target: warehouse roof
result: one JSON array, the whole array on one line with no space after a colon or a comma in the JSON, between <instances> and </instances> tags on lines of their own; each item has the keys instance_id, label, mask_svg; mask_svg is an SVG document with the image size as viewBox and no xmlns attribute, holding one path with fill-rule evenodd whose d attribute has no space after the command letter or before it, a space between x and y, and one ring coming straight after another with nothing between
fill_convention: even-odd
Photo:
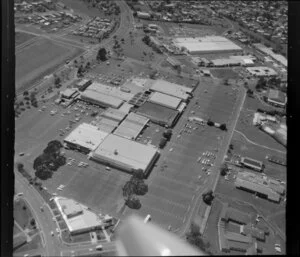
<instances>
[{"instance_id":1,"label":"warehouse roof","mask_svg":"<svg viewBox=\"0 0 300 257\"><path fill-rule=\"evenodd\" d=\"M249 236L245 236L237 233L231 232L227 232L225 235L225 237L228 239L226 240L239 242L246 243L250 243L252 242L252 238Z\"/></svg>"},{"instance_id":2,"label":"warehouse roof","mask_svg":"<svg viewBox=\"0 0 300 257\"><path fill-rule=\"evenodd\" d=\"M81 95L81 98L87 100L91 100L96 102L100 104L100 105L102 104L106 106L110 106L115 108L119 108L121 106L123 102L122 100L115 97L103 94L90 89L89 87L88 89L84 91Z\"/></svg>"},{"instance_id":3,"label":"warehouse roof","mask_svg":"<svg viewBox=\"0 0 300 257\"><path fill-rule=\"evenodd\" d=\"M141 169L145 171L157 153L157 149L151 145L145 145L110 133L94 152L92 156L96 159L99 159L115 163L130 169Z\"/></svg>"},{"instance_id":4,"label":"warehouse roof","mask_svg":"<svg viewBox=\"0 0 300 257\"><path fill-rule=\"evenodd\" d=\"M227 219L231 219L231 220L239 223L246 224L251 221L249 215L238 210L230 207L224 210L226 210L226 215Z\"/></svg>"},{"instance_id":5,"label":"warehouse roof","mask_svg":"<svg viewBox=\"0 0 300 257\"><path fill-rule=\"evenodd\" d=\"M76 90L74 89L70 89L69 88L65 89L65 90L60 92L61 95L67 98L73 97L71 96L76 93Z\"/></svg>"},{"instance_id":6,"label":"warehouse roof","mask_svg":"<svg viewBox=\"0 0 300 257\"><path fill-rule=\"evenodd\" d=\"M80 230L97 227L101 226L103 223L101 219L95 214L93 212L89 211L87 207L78 203L73 200L61 197L55 197L54 200L56 203L60 212L61 212L63 218L67 225L70 232L74 232ZM82 214L80 214L71 218L67 218L66 214L65 214L64 210L69 209L71 210L75 208L81 208L82 212Z\"/></svg>"},{"instance_id":7,"label":"warehouse roof","mask_svg":"<svg viewBox=\"0 0 300 257\"><path fill-rule=\"evenodd\" d=\"M119 122L123 120L127 114L119 109L109 108L105 110L101 115L102 116L110 119L115 120Z\"/></svg>"},{"instance_id":8,"label":"warehouse roof","mask_svg":"<svg viewBox=\"0 0 300 257\"><path fill-rule=\"evenodd\" d=\"M114 134L125 138L132 139L136 139L136 138L140 133L148 122L150 120L149 119L145 117L131 112L126 118L119 126L115 131Z\"/></svg>"},{"instance_id":9,"label":"warehouse roof","mask_svg":"<svg viewBox=\"0 0 300 257\"><path fill-rule=\"evenodd\" d=\"M105 95L112 96L112 97L120 99L124 101L129 101L134 95L134 94L122 91L118 87L114 87L106 85L100 83L94 82L88 88L88 90L94 91Z\"/></svg>"},{"instance_id":10,"label":"warehouse roof","mask_svg":"<svg viewBox=\"0 0 300 257\"><path fill-rule=\"evenodd\" d=\"M177 108L181 102L181 99L179 98L168 95L158 92L154 92L147 101L155 103L174 109L178 109Z\"/></svg>"},{"instance_id":11,"label":"warehouse roof","mask_svg":"<svg viewBox=\"0 0 300 257\"><path fill-rule=\"evenodd\" d=\"M206 37L184 38L177 38L173 41L175 45L176 45L181 48L182 47L186 48L188 51L193 52L217 51L236 50L242 50L242 48L235 44L231 41L224 37L218 36L206 36Z\"/></svg>"},{"instance_id":12,"label":"warehouse roof","mask_svg":"<svg viewBox=\"0 0 300 257\"><path fill-rule=\"evenodd\" d=\"M241 172L237 174L237 177L235 182L235 186L251 190L265 195L271 200L275 201L279 201L281 199L280 198L279 194L272 190L269 186L269 185L268 181L263 179L260 177L248 172Z\"/></svg>"},{"instance_id":13,"label":"warehouse roof","mask_svg":"<svg viewBox=\"0 0 300 257\"><path fill-rule=\"evenodd\" d=\"M163 80L155 80L150 88L154 91L160 92L169 95L186 100L190 97L189 96L187 93L191 93L193 90L194 89L190 88L173 83Z\"/></svg>"},{"instance_id":14,"label":"warehouse roof","mask_svg":"<svg viewBox=\"0 0 300 257\"><path fill-rule=\"evenodd\" d=\"M108 134L107 133L100 130L95 126L86 123L82 123L69 134L64 140L64 141L79 145L86 148L91 150L95 150Z\"/></svg>"},{"instance_id":15,"label":"warehouse roof","mask_svg":"<svg viewBox=\"0 0 300 257\"><path fill-rule=\"evenodd\" d=\"M258 161L254 159L247 157L242 157L241 160L241 162L249 165L255 166L261 168L262 168L263 163L260 161Z\"/></svg>"}]
</instances>

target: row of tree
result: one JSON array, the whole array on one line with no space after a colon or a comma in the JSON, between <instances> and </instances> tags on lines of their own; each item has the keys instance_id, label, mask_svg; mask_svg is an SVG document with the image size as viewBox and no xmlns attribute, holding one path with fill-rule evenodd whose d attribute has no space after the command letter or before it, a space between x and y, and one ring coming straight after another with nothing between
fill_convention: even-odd
<instances>
[{"instance_id":1,"label":"row of tree","mask_svg":"<svg viewBox=\"0 0 300 257\"><path fill-rule=\"evenodd\" d=\"M144 181L144 174L142 170L137 170L135 171L134 171L129 181L127 181L123 188L123 195L125 202L126 205L130 208L134 209L138 209L142 206L141 205L140 201L137 196L141 195L145 195L148 191L148 186Z\"/></svg>"},{"instance_id":2,"label":"row of tree","mask_svg":"<svg viewBox=\"0 0 300 257\"><path fill-rule=\"evenodd\" d=\"M172 131L173 130L169 129L163 132L163 136L160 141L159 146L159 148L162 148L160 149L164 148L168 140L169 141L171 139L172 135Z\"/></svg>"},{"instance_id":3,"label":"row of tree","mask_svg":"<svg viewBox=\"0 0 300 257\"><path fill-rule=\"evenodd\" d=\"M221 130L226 131L227 131L227 127L225 123L222 124L218 125L220 126L216 126L219 127ZM207 125L210 126L215 126L218 124L214 122L209 119L207 121Z\"/></svg>"}]
</instances>

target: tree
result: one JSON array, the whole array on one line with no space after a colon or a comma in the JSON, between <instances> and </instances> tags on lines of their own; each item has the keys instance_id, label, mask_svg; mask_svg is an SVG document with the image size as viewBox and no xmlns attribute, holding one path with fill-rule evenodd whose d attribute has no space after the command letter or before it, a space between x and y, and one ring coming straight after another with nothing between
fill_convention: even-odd
<instances>
[{"instance_id":1,"label":"tree","mask_svg":"<svg viewBox=\"0 0 300 257\"><path fill-rule=\"evenodd\" d=\"M178 64L174 66L175 70L177 71L177 75L180 76L182 71L182 69L181 65Z\"/></svg>"},{"instance_id":2,"label":"tree","mask_svg":"<svg viewBox=\"0 0 300 257\"><path fill-rule=\"evenodd\" d=\"M224 176L226 175L229 169L228 168L227 164L225 163L223 164L222 165L220 171L221 171L221 175Z\"/></svg>"},{"instance_id":3,"label":"tree","mask_svg":"<svg viewBox=\"0 0 300 257\"><path fill-rule=\"evenodd\" d=\"M105 48L100 48L97 55L97 59L96 57L97 61L101 60L99 61L106 61L107 59L107 52Z\"/></svg>"},{"instance_id":4,"label":"tree","mask_svg":"<svg viewBox=\"0 0 300 257\"><path fill-rule=\"evenodd\" d=\"M224 85L229 85L229 80L227 79L224 80Z\"/></svg>"},{"instance_id":5,"label":"tree","mask_svg":"<svg viewBox=\"0 0 300 257\"><path fill-rule=\"evenodd\" d=\"M159 148L162 148L160 149L164 148L167 142L167 140L164 136L163 139L162 137L159 143Z\"/></svg>"},{"instance_id":6,"label":"tree","mask_svg":"<svg viewBox=\"0 0 300 257\"><path fill-rule=\"evenodd\" d=\"M209 254L211 254L210 247L210 243L205 241L200 232L200 229L198 225L192 222L190 226L190 230L186 235L186 239L190 244L195 246L201 250Z\"/></svg>"},{"instance_id":7,"label":"tree","mask_svg":"<svg viewBox=\"0 0 300 257\"><path fill-rule=\"evenodd\" d=\"M29 93L26 89L23 93L23 96L28 96L29 94Z\"/></svg>"},{"instance_id":8,"label":"tree","mask_svg":"<svg viewBox=\"0 0 300 257\"><path fill-rule=\"evenodd\" d=\"M220 129L224 131L227 131L226 123L225 125L224 123L220 125Z\"/></svg>"},{"instance_id":9,"label":"tree","mask_svg":"<svg viewBox=\"0 0 300 257\"><path fill-rule=\"evenodd\" d=\"M212 205L211 204L214 198L212 190L210 190L207 192L202 194L202 198L204 202L208 205Z\"/></svg>"},{"instance_id":10,"label":"tree","mask_svg":"<svg viewBox=\"0 0 300 257\"><path fill-rule=\"evenodd\" d=\"M50 170L43 165L43 166L38 167L38 168L35 173L35 176L42 180L46 180L52 177L52 174L51 170Z\"/></svg>"},{"instance_id":11,"label":"tree","mask_svg":"<svg viewBox=\"0 0 300 257\"><path fill-rule=\"evenodd\" d=\"M167 139L168 140L170 140L172 136L172 130L170 129L167 130L163 132L163 137Z\"/></svg>"},{"instance_id":12,"label":"tree","mask_svg":"<svg viewBox=\"0 0 300 257\"><path fill-rule=\"evenodd\" d=\"M134 209L139 209L141 208L141 204L139 199L135 197L132 197L130 198L125 201L125 203L129 208Z\"/></svg>"},{"instance_id":13,"label":"tree","mask_svg":"<svg viewBox=\"0 0 300 257\"><path fill-rule=\"evenodd\" d=\"M18 163L17 165L17 169L19 172L24 170L24 166L23 163Z\"/></svg>"},{"instance_id":14,"label":"tree","mask_svg":"<svg viewBox=\"0 0 300 257\"><path fill-rule=\"evenodd\" d=\"M33 228L36 224L35 219L33 217L30 222L30 224Z\"/></svg>"},{"instance_id":15,"label":"tree","mask_svg":"<svg viewBox=\"0 0 300 257\"><path fill-rule=\"evenodd\" d=\"M60 84L61 82L61 81L60 77L56 76L54 80L54 83L56 86Z\"/></svg>"},{"instance_id":16,"label":"tree","mask_svg":"<svg viewBox=\"0 0 300 257\"><path fill-rule=\"evenodd\" d=\"M133 185L131 181L127 181L123 188L122 187L123 192L123 196L125 199L125 201L129 199L133 196L134 192L134 183Z\"/></svg>"},{"instance_id":17,"label":"tree","mask_svg":"<svg viewBox=\"0 0 300 257\"><path fill-rule=\"evenodd\" d=\"M207 121L207 125L210 126L214 126L214 122L212 122L209 118Z\"/></svg>"},{"instance_id":18,"label":"tree","mask_svg":"<svg viewBox=\"0 0 300 257\"><path fill-rule=\"evenodd\" d=\"M253 97L253 90L249 89L247 90L247 94L249 97Z\"/></svg>"}]
</instances>

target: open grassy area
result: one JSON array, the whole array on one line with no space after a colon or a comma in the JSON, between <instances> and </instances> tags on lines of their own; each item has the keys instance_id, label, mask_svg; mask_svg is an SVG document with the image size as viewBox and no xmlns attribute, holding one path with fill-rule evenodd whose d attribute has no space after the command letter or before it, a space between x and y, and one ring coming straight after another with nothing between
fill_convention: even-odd
<instances>
[{"instance_id":1,"label":"open grassy area","mask_svg":"<svg viewBox=\"0 0 300 257\"><path fill-rule=\"evenodd\" d=\"M224 79L237 79L239 77L237 73L230 68L220 68L216 69L210 69L211 74L215 77L217 78Z\"/></svg>"},{"instance_id":2,"label":"open grassy area","mask_svg":"<svg viewBox=\"0 0 300 257\"><path fill-rule=\"evenodd\" d=\"M21 247L16 250L16 253L28 251L36 249L42 248L42 246L40 234L36 234L38 235L35 235L31 242L28 243Z\"/></svg>"},{"instance_id":3,"label":"open grassy area","mask_svg":"<svg viewBox=\"0 0 300 257\"><path fill-rule=\"evenodd\" d=\"M25 42L32 38L36 37L33 35L21 32L16 32L15 35L15 44L16 46L20 45Z\"/></svg>"},{"instance_id":4,"label":"open grassy area","mask_svg":"<svg viewBox=\"0 0 300 257\"><path fill-rule=\"evenodd\" d=\"M17 91L25 89L30 86L36 81L49 74L67 59L71 59L73 57L80 54L83 51L74 47L57 44L50 40L44 39L39 39L37 40L16 53L16 85Z\"/></svg>"},{"instance_id":5,"label":"open grassy area","mask_svg":"<svg viewBox=\"0 0 300 257\"><path fill-rule=\"evenodd\" d=\"M61 2L65 4L66 6L70 8L77 13L92 17L106 17L103 11L100 10L96 8L92 8L88 7L88 5L82 1L78 0L62 0Z\"/></svg>"},{"instance_id":6,"label":"open grassy area","mask_svg":"<svg viewBox=\"0 0 300 257\"><path fill-rule=\"evenodd\" d=\"M20 200L14 202L14 220L24 229L28 227L31 217L32 219L32 214L29 208L24 201L25 200L20 199Z\"/></svg>"},{"instance_id":7,"label":"open grassy area","mask_svg":"<svg viewBox=\"0 0 300 257\"><path fill-rule=\"evenodd\" d=\"M85 233L71 236L72 240L72 242L76 243L77 242L83 242L90 241L91 239L89 231L88 233Z\"/></svg>"}]
</instances>

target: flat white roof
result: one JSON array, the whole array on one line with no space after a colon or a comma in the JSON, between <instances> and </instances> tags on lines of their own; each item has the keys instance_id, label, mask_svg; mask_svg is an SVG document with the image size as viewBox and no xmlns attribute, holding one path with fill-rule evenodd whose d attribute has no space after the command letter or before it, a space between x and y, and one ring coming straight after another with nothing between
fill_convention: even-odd
<instances>
[{"instance_id":1,"label":"flat white roof","mask_svg":"<svg viewBox=\"0 0 300 257\"><path fill-rule=\"evenodd\" d=\"M178 107L182 100L182 99L168 95L158 92L154 92L150 97L148 100L148 101L162 105L170 108L175 109Z\"/></svg>"},{"instance_id":2,"label":"flat white roof","mask_svg":"<svg viewBox=\"0 0 300 257\"><path fill-rule=\"evenodd\" d=\"M89 87L88 89L84 91L81 95L81 98L88 101L90 100L91 101L99 104L100 105L110 106L111 107L118 108L122 105L123 101L120 99L94 91L95 90L89 90Z\"/></svg>"},{"instance_id":3,"label":"flat white roof","mask_svg":"<svg viewBox=\"0 0 300 257\"><path fill-rule=\"evenodd\" d=\"M87 207L76 202L74 200L61 197L55 197L54 200L57 205L59 210L61 213L64 220L65 221L70 232L73 232L86 229L97 227L99 227L103 225L103 223L102 219L95 214L93 212L89 211ZM67 218L67 215L65 214L66 210L74 211L72 210L77 209L79 208L83 211L82 214L80 214L70 218Z\"/></svg>"},{"instance_id":4,"label":"flat white roof","mask_svg":"<svg viewBox=\"0 0 300 257\"><path fill-rule=\"evenodd\" d=\"M206 36L206 37L184 38L177 38L173 41L176 46L180 48L182 47L186 48L189 52L193 53L194 52L200 52L217 51L242 50L242 48L235 44L231 41L224 37L218 36Z\"/></svg>"},{"instance_id":5,"label":"flat white roof","mask_svg":"<svg viewBox=\"0 0 300 257\"><path fill-rule=\"evenodd\" d=\"M61 94L66 97L70 97L77 91L74 89L70 89L68 88L63 91L61 91Z\"/></svg>"},{"instance_id":6,"label":"flat white roof","mask_svg":"<svg viewBox=\"0 0 300 257\"><path fill-rule=\"evenodd\" d=\"M151 145L145 145L122 137L112 134L111 134L106 137L93 154L93 158L104 161L110 162L121 167L125 169L141 169L144 171L146 170L153 159L156 155L158 149Z\"/></svg>"},{"instance_id":7,"label":"flat white roof","mask_svg":"<svg viewBox=\"0 0 300 257\"><path fill-rule=\"evenodd\" d=\"M95 150L108 134L108 133L104 132L100 130L95 126L86 123L82 123L71 132L64 140L64 141L78 145L79 145L86 148L91 150L91 151Z\"/></svg>"},{"instance_id":8,"label":"flat white roof","mask_svg":"<svg viewBox=\"0 0 300 257\"><path fill-rule=\"evenodd\" d=\"M187 93L189 93L193 91L193 89L163 80L155 80L150 88L154 91L160 92L168 95L176 97L181 99L186 100L190 97L189 96Z\"/></svg>"}]
</instances>

